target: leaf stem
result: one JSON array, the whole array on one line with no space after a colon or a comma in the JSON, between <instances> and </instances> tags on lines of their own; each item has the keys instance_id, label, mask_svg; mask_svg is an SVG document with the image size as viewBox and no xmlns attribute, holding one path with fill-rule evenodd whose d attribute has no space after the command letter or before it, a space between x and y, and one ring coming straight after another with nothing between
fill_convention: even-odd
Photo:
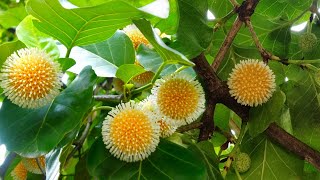
<instances>
[{"instance_id":1,"label":"leaf stem","mask_svg":"<svg viewBox=\"0 0 320 180\"><path fill-rule=\"evenodd\" d=\"M242 141L244 136L246 133L248 129L247 122L243 122L240 132L239 136L235 145L232 151L229 155L229 157L225 164L224 169L222 173L223 178L225 178L229 169L230 169L232 162L236 157L237 153L235 152L237 152Z\"/></svg>"},{"instance_id":2,"label":"leaf stem","mask_svg":"<svg viewBox=\"0 0 320 180\"><path fill-rule=\"evenodd\" d=\"M68 48L66 53L65 58L69 58L72 48Z\"/></svg>"},{"instance_id":3,"label":"leaf stem","mask_svg":"<svg viewBox=\"0 0 320 180\"><path fill-rule=\"evenodd\" d=\"M156 80L157 80L160 75L160 74L166 65L166 64L167 63L163 62L158 69L153 78L151 81L151 84L154 84Z\"/></svg>"},{"instance_id":4,"label":"leaf stem","mask_svg":"<svg viewBox=\"0 0 320 180\"><path fill-rule=\"evenodd\" d=\"M175 73L181 72L183 70L189 67L190 66L182 66L176 70Z\"/></svg>"},{"instance_id":5,"label":"leaf stem","mask_svg":"<svg viewBox=\"0 0 320 180\"><path fill-rule=\"evenodd\" d=\"M237 13L235 12L237 11L233 10L231 11L225 16L218 20L218 21L215 25L213 29L215 33L221 26L222 26L232 17Z\"/></svg>"},{"instance_id":6,"label":"leaf stem","mask_svg":"<svg viewBox=\"0 0 320 180\"><path fill-rule=\"evenodd\" d=\"M313 60L289 60L283 61L283 62L291 64L295 64L299 65L306 64L320 64L320 59L317 59Z\"/></svg>"}]
</instances>

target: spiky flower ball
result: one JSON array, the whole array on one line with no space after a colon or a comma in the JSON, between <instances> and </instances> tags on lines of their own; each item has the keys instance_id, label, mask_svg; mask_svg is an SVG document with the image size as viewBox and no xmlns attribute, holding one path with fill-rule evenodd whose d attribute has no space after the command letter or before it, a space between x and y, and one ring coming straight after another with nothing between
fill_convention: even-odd
<instances>
[{"instance_id":1,"label":"spiky flower ball","mask_svg":"<svg viewBox=\"0 0 320 180\"><path fill-rule=\"evenodd\" d=\"M129 25L124 28L123 29L123 30L125 33L131 40L135 49L137 49L140 44L143 44L149 47L151 47L150 43L149 42L140 31L135 25Z\"/></svg>"},{"instance_id":2,"label":"spiky flower ball","mask_svg":"<svg viewBox=\"0 0 320 180\"><path fill-rule=\"evenodd\" d=\"M60 76L61 78L61 70L58 63L53 61L49 55L42 51L36 48L25 48L17 51L7 58L2 67L0 77L1 82L0 83L1 88L3 88L5 95L15 104L21 107L26 108L38 108L46 105L52 101L59 93L61 85Z\"/></svg>"},{"instance_id":3,"label":"spiky flower ball","mask_svg":"<svg viewBox=\"0 0 320 180\"><path fill-rule=\"evenodd\" d=\"M170 136L176 131L177 127L171 123L164 121L162 117L158 116L157 124L158 123L160 127L160 137L165 138ZM151 113L156 113L156 106L154 101L153 103L149 96L148 98L141 102L140 105L141 106L143 110L153 112Z\"/></svg>"},{"instance_id":4,"label":"spiky flower ball","mask_svg":"<svg viewBox=\"0 0 320 180\"><path fill-rule=\"evenodd\" d=\"M239 104L250 106L257 106L268 101L272 95L275 90L275 76L267 65L261 61L250 59L248 60L244 60L239 63L235 67L232 71L228 80L228 86L230 90L230 94L236 99Z\"/></svg>"},{"instance_id":5,"label":"spiky flower ball","mask_svg":"<svg viewBox=\"0 0 320 180\"><path fill-rule=\"evenodd\" d=\"M243 173L249 170L251 165L251 159L249 155L246 153L242 152L238 154L237 155L234 162L234 167L239 173Z\"/></svg>"},{"instance_id":6,"label":"spiky flower ball","mask_svg":"<svg viewBox=\"0 0 320 180\"><path fill-rule=\"evenodd\" d=\"M305 33L300 36L299 42L299 46L303 52L310 52L315 49L315 48L317 45L318 41L316 35L312 33Z\"/></svg>"},{"instance_id":7,"label":"spiky flower ball","mask_svg":"<svg viewBox=\"0 0 320 180\"><path fill-rule=\"evenodd\" d=\"M46 164L45 158L44 156L40 156L38 159L38 161L37 163L37 158L23 158L22 161L23 164L27 170L33 173L38 174L42 174L42 170L45 170L45 162ZM40 164L40 168L39 166Z\"/></svg>"},{"instance_id":8,"label":"spiky flower ball","mask_svg":"<svg viewBox=\"0 0 320 180\"><path fill-rule=\"evenodd\" d=\"M142 160L149 156L153 152L154 152L159 142L160 130L159 124L156 123L155 117L152 113L142 110L138 105L131 102L123 103L119 105L115 108L109 112L109 114L103 122L102 131L103 140L105 144L107 149L109 149L110 153L121 160L128 162L133 162Z\"/></svg>"},{"instance_id":9,"label":"spiky flower ball","mask_svg":"<svg viewBox=\"0 0 320 180\"><path fill-rule=\"evenodd\" d=\"M196 80L188 75L179 73L170 75L156 81L155 85L151 91L152 93L150 99L155 102L157 113L162 117L165 122L172 123L173 125L180 126L194 121L204 112L205 108L205 98L203 89L200 83Z\"/></svg>"},{"instance_id":10,"label":"spiky flower ball","mask_svg":"<svg viewBox=\"0 0 320 180\"><path fill-rule=\"evenodd\" d=\"M13 179L14 180L26 180L27 178L27 170L23 164L22 163L21 161L13 170L12 172L11 170L11 176Z\"/></svg>"}]
</instances>

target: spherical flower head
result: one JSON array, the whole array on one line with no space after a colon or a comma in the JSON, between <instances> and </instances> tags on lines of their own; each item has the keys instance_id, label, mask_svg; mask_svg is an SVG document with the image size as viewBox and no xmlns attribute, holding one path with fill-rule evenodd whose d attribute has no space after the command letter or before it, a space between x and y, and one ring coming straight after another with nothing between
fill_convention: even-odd
<instances>
[{"instance_id":1,"label":"spherical flower head","mask_svg":"<svg viewBox=\"0 0 320 180\"><path fill-rule=\"evenodd\" d=\"M23 164L22 163L21 161L13 170L12 172L11 170L11 175L13 180L26 180L27 178L27 170Z\"/></svg>"},{"instance_id":2,"label":"spherical flower head","mask_svg":"<svg viewBox=\"0 0 320 180\"><path fill-rule=\"evenodd\" d=\"M205 97L203 89L200 83L196 80L188 75L179 73L166 76L162 79L157 80L154 86L151 91L152 94L150 98L154 101L157 107L156 109L161 118L162 116L164 121L177 126L185 125L194 121L204 112L205 108Z\"/></svg>"},{"instance_id":3,"label":"spherical flower head","mask_svg":"<svg viewBox=\"0 0 320 180\"><path fill-rule=\"evenodd\" d=\"M135 25L129 25L124 28L123 29L123 30L125 33L131 40L135 49L137 49L140 44L143 44L151 48L152 47L150 43L149 42L140 31Z\"/></svg>"},{"instance_id":4,"label":"spherical flower head","mask_svg":"<svg viewBox=\"0 0 320 180\"><path fill-rule=\"evenodd\" d=\"M109 114L103 122L102 131L103 140L105 144L107 149L109 149L110 153L121 160L128 162L133 162L140 161L146 158L153 152L154 152L159 142L160 130L159 124L155 120L155 118L152 114L142 110L138 105L131 102L123 103L119 105L115 108L109 112Z\"/></svg>"},{"instance_id":5,"label":"spherical flower head","mask_svg":"<svg viewBox=\"0 0 320 180\"><path fill-rule=\"evenodd\" d=\"M53 61L48 54L36 48L25 48L17 51L7 58L2 67L0 77L1 82L0 83L1 88L3 88L5 95L15 104L21 107L26 108L38 108L44 106L48 104L59 94L59 90L61 86L60 76L62 76L60 68L58 63Z\"/></svg>"},{"instance_id":6,"label":"spherical flower head","mask_svg":"<svg viewBox=\"0 0 320 180\"><path fill-rule=\"evenodd\" d=\"M160 137L165 138L171 136L176 130L177 128L178 127L169 122L166 122L163 118L158 116L157 124L158 123L160 127ZM148 97L148 98L142 101L139 106L142 107L142 110L151 112L152 113L156 113L156 106L154 102Z\"/></svg>"},{"instance_id":7,"label":"spherical flower head","mask_svg":"<svg viewBox=\"0 0 320 180\"><path fill-rule=\"evenodd\" d=\"M228 82L228 86L230 90L230 94L237 100L237 102L243 105L251 106L251 107L260 105L268 101L272 95L275 90L275 76L267 65L261 61L251 59L245 60L236 65L229 77Z\"/></svg>"},{"instance_id":8,"label":"spherical flower head","mask_svg":"<svg viewBox=\"0 0 320 180\"><path fill-rule=\"evenodd\" d=\"M42 174L42 170L45 170L45 157L43 156L39 156L41 157L38 157L39 164L38 166L37 158L23 158L22 161L23 164L26 169L31 172L35 174ZM41 167L41 169L39 168ZM39 166L40 164L40 167Z\"/></svg>"}]
</instances>

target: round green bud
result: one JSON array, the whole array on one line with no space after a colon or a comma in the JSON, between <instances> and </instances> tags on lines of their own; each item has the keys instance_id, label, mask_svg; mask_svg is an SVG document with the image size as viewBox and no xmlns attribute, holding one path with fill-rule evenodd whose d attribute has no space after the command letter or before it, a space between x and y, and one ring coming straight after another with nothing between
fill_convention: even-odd
<instances>
[{"instance_id":1,"label":"round green bud","mask_svg":"<svg viewBox=\"0 0 320 180\"><path fill-rule=\"evenodd\" d=\"M299 46L303 52L310 52L315 49L315 48L317 45L317 38L315 34L311 33L305 33L300 36L299 42Z\"/></svg>"},{"instance_id":2,"label":"round green bud","mask_svg":"<svg viewBox=\"0 0 320 180\"><path fill-rule=\"evenodd\" d=\"M246 153L240 152L242 153L237 154L237 155L234 162L234 167L239 173L243 173L249 170L249 169L251 165L251 161L250 156Z\"/></svg>"}]
</instances>

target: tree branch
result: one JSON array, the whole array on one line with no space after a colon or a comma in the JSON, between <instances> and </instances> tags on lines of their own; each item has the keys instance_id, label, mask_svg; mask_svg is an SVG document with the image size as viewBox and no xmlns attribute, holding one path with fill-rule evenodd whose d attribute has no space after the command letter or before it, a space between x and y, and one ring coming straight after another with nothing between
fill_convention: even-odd
<instances>
[{"instance_id":1,"label":"tree branch","mask_svg":"<svg viewBox=\"0 0 320 180\"><path fill-rule=\"evenodd\" d=\"M223 60L231 45L234 39L241 27L243 23L243 22L238 19L240 18L237 18L234 23L228 34L225 39L216 56L213 62L212 67L216 72L218 68Z\"/></svg>"},{"instance_id":2,"label":"tree branch","mask_svg":"<svg viewBox=\"0 0 320 180\"><path fill-rule=\"evenodd\" d=\"M241 27L244 21L245 22L250 18L254 11L259 1L260 0L245 0L237 9L238 17L235 21L233 25L225 39L216 56L213 62L212 67L215 71L217 70L224 58L234 39Z\"/></svg>"},{"instance_id":3,"label":"tree branch","mask_svg":"<svg viewBox=\"0 0 320 180\"><path fill-rule=\"evenodd\" d=\"M313 165L318 169L320 170L320 153L291 135L274 123L271 123L265 132L273 141L275 141L285 148L291 152L292 152L305 160Z\"/></svg>"},{"instance_id":4,"label":"tree branch","mask_svg":"<svg viewBox=\"0 0 320 180\"><path fill-rule=\"evenodd\" d=\"M202 126L202 122L193 122L193 123L183 126L179 127L176 131L177 132L183 133L184 132L191 130L200 128Z\"/></svg>"}]
</instances>

